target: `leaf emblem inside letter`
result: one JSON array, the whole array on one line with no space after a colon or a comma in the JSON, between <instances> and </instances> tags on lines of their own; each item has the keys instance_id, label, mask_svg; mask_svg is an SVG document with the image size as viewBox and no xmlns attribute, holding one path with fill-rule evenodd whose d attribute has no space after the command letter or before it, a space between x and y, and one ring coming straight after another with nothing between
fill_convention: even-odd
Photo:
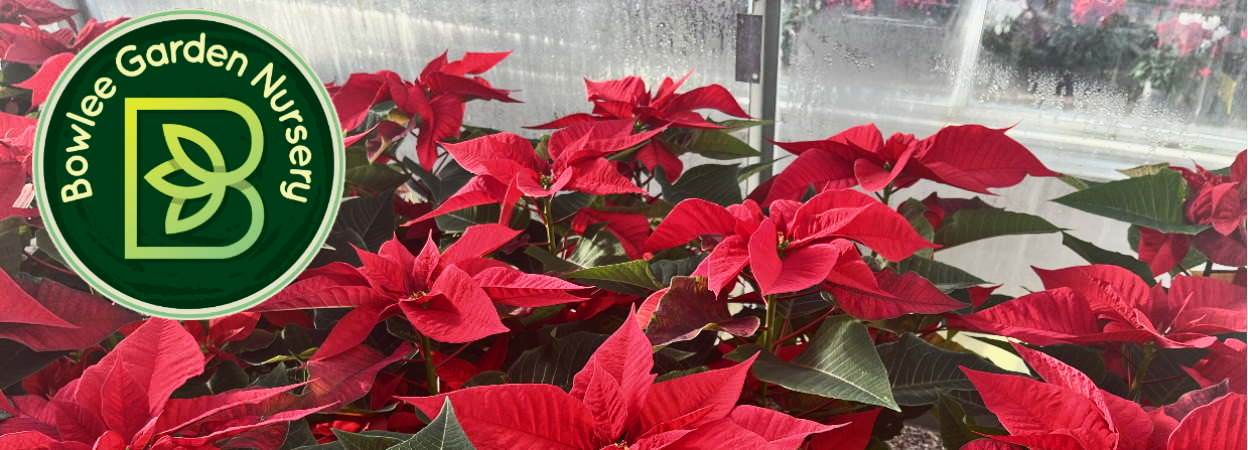
<instances>
[{"instance_id":1,"label":"leaf emblem inside letter","mask_svg":"<svg viewBox=\"0 0 1248 450\"><path fill-rule=\"evenodd\" d=\"M255 189L244 179L255 169L255 165L246 165L232 171L227 171L223 154L212 139L197 129L178 124L163 124L163 136L173 158L156 166L144 175L144 179L155 189L171 198L165 219L165 233L172 235L192 230L202 225L216 214L223 201L226 187L232 187L244 192ZM203 151L212 165L209 169L203 168L190 158L184 146L184 142L190 142ZM181 170L201 184L191 186L178 185L169 181L167 177ZM207 203L196 212L183 216L182 211L187 201L207 197Z\"/></svg>"}]
</instances>

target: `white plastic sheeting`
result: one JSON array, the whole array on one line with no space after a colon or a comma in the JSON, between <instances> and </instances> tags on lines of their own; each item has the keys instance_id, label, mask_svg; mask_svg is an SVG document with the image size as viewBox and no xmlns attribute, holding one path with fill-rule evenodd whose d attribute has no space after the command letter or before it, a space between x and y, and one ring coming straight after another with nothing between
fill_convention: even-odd
<instances>
[{"instance_id":1,"label":"white plastic sheeting","mask_svg":"<svg viewBox=\"0 0 1248 450\"><path fill-rule=\"evenodd\" d=\"M745 101L749 86L733 81L736 13L745 11L748 4L741 0L648 0L624 2L572 0L515 0L487 1L433 0L88 0L83 2L90 17L103 18L138 15L176 8L200 8L232 14L254 22L276 33L305 56L324 81L343 81L349 73L390 69L408 78L416 76L426 62L446 50L454 57L465 51L514 51L511 57L485 76L497 87L521 90L515 96L524 104L470 104L467 124L520 131L521 126L541 123L568 113L588 110L582 78L603 79L638 74L654 85L665 76L678 77L694 69L690 84L721 83Z\"/></svg>"}]
</instances>

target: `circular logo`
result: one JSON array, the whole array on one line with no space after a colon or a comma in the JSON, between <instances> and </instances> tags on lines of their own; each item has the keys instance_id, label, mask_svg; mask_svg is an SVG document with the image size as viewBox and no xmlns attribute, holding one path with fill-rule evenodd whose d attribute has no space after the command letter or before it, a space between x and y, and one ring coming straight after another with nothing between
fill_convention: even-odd
<instances>
[{"instance_id":1,"label":"circular logo","mask_svg":"<svg viewBox=\"0 0 1248 450\"><path fill-rule=\"evenodd\" d=\"M272 34L240 19L207 11L174 11L130 20L104 33L73 59L57 82L41 113L34 153L34 178L40 213L62 258L95 289L117 302L142 313L176 319L204 319L241 311L266 299L292 281L312 261L330 231L342 195L344 150L336 116L325 88L301 58Z\"/></svg>"}]
</instances>

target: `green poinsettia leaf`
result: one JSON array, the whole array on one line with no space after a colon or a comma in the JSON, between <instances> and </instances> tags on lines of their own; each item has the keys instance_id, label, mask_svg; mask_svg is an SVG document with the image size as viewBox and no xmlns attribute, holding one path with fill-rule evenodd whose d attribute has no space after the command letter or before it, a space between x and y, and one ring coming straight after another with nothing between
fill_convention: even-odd
<instances>
[{"instance_id":1,"label":"green poinsettia leaf","mask_svg":"<svg viewBox=\"0 0 1248 450\"><path fill-rule=\"evenodd\" d=\"M964 409L957 400L947 395L940 395L936 405L936 409L940 426L940 434L943 447L947 450L958 450L971 441L982 438L972 430L973 422L971 422Z\"/></svg>"},{"instance_id":2,"label":"green poinsettia leaf","mask_svg":"<svg viewBox=\"0 0 1248 450\"><path fill-rule=\"evenodd\" d=\"M965 367L982 371L999 371L995 365L974 354L951 351L939 348L911 334L903 334L899 340L878 346L879 355L887 369L894 397L898 404L908 406L930 405L936 402L940 395L952 391L974 391L974 387L958 367Z\"/></svg>"},{"instance_id":3,"label":"green poinsettia leaf","mask_svg":"<svg viewBox=\"0 0 1248 450\"><path fill-rule=\"evenodd\" d=\"M1180 174L1174 171L1166 170L1154 174L1110 182L1090 187L1055 199L1057 203L1090 213L1169 233L1196 234L1208 226L1187 224L1184 215L1184 206L1188 193L1187 184Z\"/></svg>"},{"instance_id":4,"label":"green poinsettia leaf","mask_svg":"<svg viewBox=\"0 0 1248 450\"><path fill-rule=\"evenodd\" d=\"M714 202L725 206L740 203L742 199L741 188L738 179L740 167L736 165L701 164L684 172L676 183L667 183L665 175L656 177L661 186L664 200L674 204L689 198L698 198Z\"/></svg>"},{"instance_id":5,"label":"green poinsettia leaf","mask_svg":"<svg viewBox=\"0 0 1248 450\"><path fill-rule=\"evenodd\" d=\"M940 244L943 249L983 239L1009 235L1053 233L1062 230L1043 218L1033 215L1008 211L998 208L986 207L988 208L962 209L957 211L944 220L935 232L935 243Z\"/></svg>"},{"instance_id":6,"label":"green poinsettia leaf","mask_svg":"<svg viewBox=\"0 0 1248 450\"><path fill-rule=\"evenodd\" d=\"M448 397L444 403L437 417L409 439L391 447L387 450L475 450L455 416L453 407Z\"/></svg>"},{"instance_id":7,"label":"green poinsettia leaf","mask_svg":"<svg viewBox=\"0 0 1248 450\"><path fill-rule=\"evenodd\" d=\"M66 355L68 352L36 352L15 341L5 340L0 340L0 357L5 363L6 369L0 376L0 389L6 388L37 372L60 357Z\"/></svg>"},{"instance_id":8,"label":"green poinsettia leaf","mask_svg":"<svg viewBox=\"0 0 1248 450\"><path fill-rule=\"evenodd\" d=\"M698 130L693 138L686 147L686 151L698 154L707 158L723 160L731 160L758 156L759 152L747 143L735 137L725 130L708 130Z\"/></svg>"},{"instance_id":9,"label":"green poinsettia leaf","mask_svg":"<svg viewBox=\"0 0 1248 450\"><path fill-rule=\"evenodd\" d=\"M350 198L342 202L335 222L326 243L327 248L320 252L312 264L313 268L334 261L343 261L354 264L360 263L352 246L375 252L383 242L392 237L398 220L393 208L393 192L384 192L375 195Z\"/></svg>"},{"instance_id":10,"label":"green poinsettia leaf","mask_svg":"<svg viewBox=\"0 0 1248 450\"><path fill-rule=\"evenodd\" d=\"M348 190L363 195L371 195L389 191L398 187L409 179L408 175L387 164L381 164L368 161L367 156L363 150L347 150L345 177Z\"/></svg>"},{"instance_id":11,"label":"green poinsettia leaf","mask_svg":"<svg viewBox=\"0 0 1248 450\"><path fill-rule=\"evenodd\" d=\"M988 284L988 282L959 268L931 259L916 256L904 260L897 264L901 272L913 272L925 278L942 291L947 291Z\"/></svg>"},{"instance_id":12,"label":"green poinsettia leaf","mask_svg":"<svg viewBox=\"0 0 1248 450\"><path fill-rule=\"evenodd\" d=\"M616 292L640 295L646 295L660 288L654 276L651 272L649 262L642 260L635 260L626 262L584 269L571 272L564 276L569 279L575 281L582 281L591 285Z\"/></svg>"},{"instance_id":13,"label":"green poinsettia leaf","mask_svg":"<svg viewBox=\"0 0 1248 450\"><path fill-rule=\"evenodd\" d=\"M299 447L295 450L386 450L410 438L410 435L385 431L367 431L360 433L355 433L337 429L331 429L338 441L322 444Z\"/></svg>"},{"instance_id":14,"label":"green poinsettia leaf","mask_svg":"<svg viewBox=\"0 0 1248 450\"><path fill-rule=\"evenodd\" d=\"M900 411L890 386L887 372L873 344L865 326L848 316L839 316L825 321L802 354L787 363L763 351L753 367L753 373L761 380L795 391L825 397L876 405Z\"/></svg>"},{"instance_id":15,"label":"green poinsettia leaf","mask_svg":"<svg viewBox=\"0 0 1248 450\"><path fill-rule=\"evenodd\" d=\"M1056 179L1073 188L1077 191L1083 190L1093 186L1099 185L1104 183L1072 176L1070 175L1062 174Z\"/></svg>"},{"instance_id":16,"label":"green poinsettia leaf","mask_svg":"<svg viewBox=\"0 0 1248 450\"><path fill-rule=\"evenodd\" d=\"M593 353L605 340L607 336L582 331L572 333L537 347L529 349L522 353L507 370L507 380L512 383L537 383L557 385L570 390L574 375L582 369Z\"/></svg>"},{"instance_id":17,"label":"green poinsettia leaf","mask_svg":"<svg viewBox=\"0 0 1248 450\"><path fill-rule=\"evenodd\" d=\"M1067 233L1063 233L1063 245L1073 251L1088 262L1095 264L1108 264L1120 266L1132 271L1151 285L1155 282L1150 269L1145 263L1132 256L1103 249L1090 242L1081 240Z\"/></svg>"}]
</instances>

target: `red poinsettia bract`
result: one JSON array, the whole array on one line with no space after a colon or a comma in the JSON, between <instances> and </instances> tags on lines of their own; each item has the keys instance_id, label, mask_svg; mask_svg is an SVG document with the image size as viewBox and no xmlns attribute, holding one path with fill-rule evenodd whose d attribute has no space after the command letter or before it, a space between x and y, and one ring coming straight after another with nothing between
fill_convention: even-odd
<instances>
[{"instance_id":1,"label":"red poinsettia bract","mask_svg":"<svg viewBox=\"0 0 1248 450\"><path fill-rule=\"evenodd\" d=\"M513 384L473 387L439 396L400 398L430 417L435 415L448 397L470 441L479 449L554 448L595 450L615 445L632 449L751 448L797 449L808 435L836 428L793 417L777 411L745 405L736 406L744 382L754 357L732 366L684 376L655 383L651 342L642 332L636 317L630 314L621 327L597 349L584 367L574 376L571 392L566 392L556 386L540 384Z\"/></svg>"},{"instance_id":2,"label":"red poinsettia bract","mask_svg":"<svg viewBox=\"0 0 1248 450\"><path fill-rule=\"evenodd\" d=\"M664 129L633 133L632 121L616 120L579 124L554 132L546 143L544 157L539 155L529 140L511 133L498 133L454 144L444 144L449 154L466 170L476 175L466 185L431 212L410 222L418 222L461 209L486 204L502 204L500 223L507 223L514 206L521 196L532 198L547 198L565 190L597 195L622 194L640 194L645 192L620 173L615 162L608 160L605 156L636 146L650 139Z\"/></svg>"},{"instance_id":3,"label":"red poinsettia bract","mask_svg":"<svg viewBox=\"0 0 1248 450\"><path fill-rule=\"evenodd\" d=\"M1106 342L1155 343L1166 348L1207 347L1215 342L1217 334L1245 332L1245 288L1213 278L1185 276L1175 277L1168 289L1160 285L1151 288L1136 274L1118 266L1091 265L1055 270L1036 270L1047 290L1031 294L964 316L951 318L951 326L1013 337L1037 345L1050 345L1062 343L1091 344Z\"/></svg>"},{"instance_id":4,"label":"red poinsettia bract","mask_svg":"<svg viewBox=\"0 0 1248 450\"><path fill-rule=\"evenodd\" d=\"M109 29L127 20L125 17L104 22L97 22L93 18L76 31L70 28L64 28L51 32L39 28L10 23L0 23L0 56L6 61L40 66L31 77L14 85L32 91L31 108L37 107L45 101L54 83L75 55L89 43Z\"/></svg>"},{"instance_id":5,"label":"red poinsettia bract","mask_svg":"<svg viewBox=\"0 0 1248 450\"><path fill-rule=\"evenodd\" d=\"M193 321L183 322L184 327L196 340L205 354L210 358L220 358L224 360L236 360L236 356L225 350L225 346L230 343L241 341L249 337L256 328L261 317L261 313L248 311L233 314L204 321Z\"/></svg>"},{"instance_id":6,"label":"red poinsettia bract","mask_svg":"<svg viewBox=\"0 0 1248 450\"><path fill-rule=\"evenodd\" d=\"M1237 267L1244 266L1248 261L1248 244L1245 239L1245 221L1248 216L1248 188L1245 183L1248 164L1245 160L1246 151L1241 151L1227 170L1228 174L1217 174L1197 165L1195 170L1171 166L1183 176L1189 186L1184 215L1188 223L1211 227L1193 236L1179 233L1166 233L1146 227L1140 227L1140 236L1137 248L1139 259L1147 263L1154 274L1166 273L1178 266L1188 254L1189 249L1193 246L1214 263Z\"/></svg>"},{"instance_id":7,"label":"red poinsettia bract","mask_svg":"<svg viewBox=\"0 0 1248 450\"><path fill-rule=\"evenodd\" d=\"M5 312L0 318L0 338L14 341L36 351L51 351L76 350L92 346L122 326L137 320L138 316L128 310L114 305L102 298L72 289L50 279L35 282L27 280L15 280L0 269L0 310Z\"/></svg>"},{"instance_id":8,"label":"red poinsettia bract","mask_svg":"<svg viewBox=\"0 0 1248 450\"><path fill-rule=\"evenodd\" d=\"M677 204L646 242L645 249L652 252L682 245L700 237L712 249L694 271L695 275L709 278L709 288L718 295L734 286L741 273L748 267L762 295L787 294L826 284L837 293L841 308L858 317L873 319L898 316L908 313L938 313L960 308L962 304L946 296L914 274L899 275L886 271L875 274L862 258L854 243L862 243L893 262L904 259L920 249L936 247L918 235L904 218L883 204L858 191L834 189L822 192L803 203L786 199L772 202L767 216L753 200L725 207L700 199L687 199ZM893 294L909 290L919 294L900 297Z\"/></svg>"},{"instance_id":9,"label":"red poinsettia bract","mask_svg":"<svg viewBox=\"0 0 1248 450\"><path fill-rule=\"evenodd\" d=\"M466 102L476 99L516 102L506 90L492 87L481 75L502 61L511 52L484 53L466 52L461 60L449 61L446 52L430 61L414 81L405 81L395 72L387 70L371 73L353 73L342 86L331 86L332 99L344 130L354 130L364 123L371 108L381 102L392 101L396 107L409 117L406 124L386 130L393 138L413 130L419 130L416 149L419 162L426 170L432 170L437 157L436 145L443 140L459 136ZM347 138L348 146L361 139L373 130L369 129Z\"/></svg>"},{"instance_id":10,"label":"red poinsettia bract","mask_svg":"<svg viewBox=\"0 0 1248 450\"><path fill-rule=\"evenodd\" d=\"M49 397L24 395L5 400L0 393L0 408L13 417L0 422L0 448L33 449L37 448L119 450L134 448L173 449L259 447L277 447L284 438L287 422L300 419L327 406L298 408L289 392L301 385L291 385L272 388L245 388L194 398L171 398L174 391L186 381L202 373L205 361L194 338L176 322L152 318L128 336L98 362Z\"/></svg>"},{"instance_id":11,"label":"red poinsettia bract","mask_svg":"<svg viewBox=\"0 0 1248 450\"><path fill-rule=\"evenodd\" d=\"M77 12L76 10L64 8L49 0L5 0L0 2L0 22L9 23L27 22L39 25L51 24L71 19Z\"/></svg>"},{"instance_id":12,"label":"red poinsettia bract","mask_svg":"<svg viewBox=\"0 0 1248 450\"><path fill-rule=\"evenodd\" d=\"M454 343L469 342L509 330L500 321L493 302L520 307L537 307L585 300L567 292L585 288L554 277L524 273L506 264L483 257L515 238L520 232L501 225L486 224L469 227L461 237L444 251L440 251L432 238L428 239L419 254L413 255L397 238L384 243L377 254L357 249L362 266L356 267L340 262L313 269L305 277L255 309L261 311L337 307L355 308L338 322L313 359L327 359L351 350L363 342L376 324L395 314L402 314L420 334L436 341Z\"/></svg>"},{"instance_id":13,"label":"red poinsettia bract","mask_svg":"<svg viewBox=\"0 0 1248 450\"><path fill-rule=\"evenodd\" d=\"M976 441L962 449L1002 449L1033 448L1058 450L1099 449L1143 450L1224 450L1241 449L1248 445L1245 439L1245 403L1243 394L1232 393L1198 400L1200 391L1192 393L1170 406L1147 411L1138 404L1102 390L1082 372L1044 353L1015 344L1014 348L1043 382L1018 375L1004 375L962 368L983 398L985 403L1011 435L989 437L994 443Z\"/></svg>"},{"instance_id":14,"label":"red poinsettia bract","mask_svg":"<svg viewBox=\"0 0 1248 450\"><path fill-rule=\"evenodd\" d=\"M641 77L632 76L606 81L585 81L588 100L594 105L592 113L579 113L568 115L547 123L530 127L537 129L556 129L593 121L627 119L647 129L656 129L666 127L674 129L718 129L723 127L705 119L697 110L713 110L739 118L749 117L726 88L716 83L696 88L683 93L675 93L691 74L687 74L678 81L666 76L656 91L650 93ZM661 140L655 139L637 151L636 158L649 172L654 173L656 167L661 168L668 179L675 180L683 172L683 164L673 151Z\"/></svg>"},{"instance_id":15,"label":"red poinsettia bract","mask_svg":"<svg viewBox=\"0 0 1248 450\"><path fill-rule=\"evenodd\" d=\"M1021 144L1006 135L1006 129L993 129L978 125L947 126L929 137L920 140L911 135L898 133L885 140L873 124L850 128L823 140L796 142L777 142L778 146L798 156L785 171L776 176L766 188L765 204L780 199L798 199L812 186L817 190L860 186L869 192L877 191L891 185L896 188L909 186L920 179L927 179L976 192L989 193L989 189L1016 185L1026 176L1055 176L1059 175L1048 169Z\"/></svg>"}]
</instances>

